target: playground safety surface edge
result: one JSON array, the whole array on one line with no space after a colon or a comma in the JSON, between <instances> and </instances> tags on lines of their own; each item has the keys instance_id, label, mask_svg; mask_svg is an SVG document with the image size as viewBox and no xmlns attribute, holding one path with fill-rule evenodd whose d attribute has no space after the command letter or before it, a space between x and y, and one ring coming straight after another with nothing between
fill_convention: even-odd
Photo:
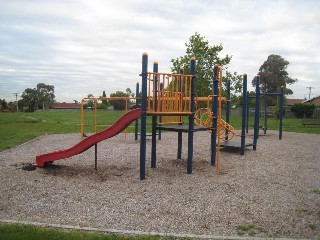
<instances>
[{"instance_id":1,"label":"playground safety surface edge","mask_svg":"<svg viewBox=\"0 0 320 240\"><path fill-rule=\"evenodd\" d=\"M0 222L8 224L15 224L32 226L41 227L56 228L54 229L72 230L90 232L98 232L108 234L134 235L143 235L160 236L164 237L187 238L197 239L230 240L286 240L299 240L296 238L271 238L251 237L229 236L219 236L203 234L192 234L170 233L152 232L148 232L129 230L110 229L106 228L100 228L86 227L67 225L57 224L53 224L34 222L22 221L10 220L0 219ZM305 239L298 239L301 240L307 240Z\"/></svg>"}]
</instances>

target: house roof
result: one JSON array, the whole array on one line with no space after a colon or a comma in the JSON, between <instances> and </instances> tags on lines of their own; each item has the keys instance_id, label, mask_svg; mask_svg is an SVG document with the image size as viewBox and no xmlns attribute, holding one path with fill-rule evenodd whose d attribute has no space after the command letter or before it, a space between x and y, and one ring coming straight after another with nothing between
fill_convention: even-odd
<instances>
[{"instance_id":1,"label":"house roof","mask_svg":"<svg viewBox=\"0 0 320 240\"><path fill-rule=\"evenodd\" d=\"M318 96L311 99L305 100L301 103L308 103L313 101L319 98L320 98L320 96Z\"/></svg>"},{"instance_id":2,"label":"house roof","mask_svg":"<svg viewBox=\"0 0 320 240\"><path fill-rule=\"evenodd\" d=\"M294 104L298 104L303 102L305 100L303 99L287 99L287 104L288 106L292 106Z\"/></svg>"},{"instance_id":3,"label":"house roof","mask_svg":"<svg viewBox=\"0 0 320 240\"><path fill-rule=\"evenodd\" d=\"M82 106L78 103L60 103L56 104L52 107L55 109L80 109L80 106Z\"/></svg>"}]
</instances>

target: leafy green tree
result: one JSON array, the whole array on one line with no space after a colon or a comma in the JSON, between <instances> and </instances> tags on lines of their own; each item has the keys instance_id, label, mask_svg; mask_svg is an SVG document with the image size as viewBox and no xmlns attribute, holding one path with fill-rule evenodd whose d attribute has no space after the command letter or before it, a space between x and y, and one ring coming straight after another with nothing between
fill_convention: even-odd
<instances>
[{"instance_id":1,"label":"leafy green tree","mask_svg":"<svg viewBox=\"0 0 320 240\"><path fill-rule=\"evenodd\" d=\"M286 86L291 85L299 80L291 78L286 70L289 64L289 62L279 55L272 54L268 56L268 59L260 66L259 71L261 88L261 92L269 93L274 92L280 92L283 85L284 89L284 95L292 95L293 91ZM276 101L275 98L270 98L272 103L268 103L274 105ZM256 84L256 77L252 81L252 85L255 86Z\"/></svg>"},{"instance_id":2,"label":"leafy green tree","mask_svg":"<svg viewBox=\"0 0 320 240\"><path fill-rule=\"evenodd\" d=\"M84 108L91 108L93 111L94 107L94 101L92 100L87 100L86 104L84 104ZM90 94L87 95L87 98L94 98L94 95L90 93Z\"/></svg>"},{"instance_id":3,"label":"leafy green tree","mask_svg":"<svg viewBox=\"0 0 320 240\"><path fill-rule=\"evenodd\" d=\"M27 104L24 99L19 99L18 102L19 109L21 109L23 111L27 111L29 109Z\"/></svg>"},{"instance_id":4,"label":"leafy green tree","mask_svg":"<svg viewBox=\"0 0 320 240\"><path fill-rule=\"evenodd\" d=\"M44 109L44 105L45 106L49 107L53 105L55 101L54 100L55 97L54 92L54 86L52 85L47 85L43 83L39 83L36 88L29 88L25 89L21 96L23 101L21 102L27 107L28 111L32 112L39 108L40 108Z\"/></svg>"},{"instance_id":5,"label":"leafy green tree","mask_svg":"<svg viewBox=\"0 0 320 240\"><path fill-rule=\"evenodd\" d=\"M108 101L106 100L102 100L102 104L104 104L107 108L108 104ZM106 96L106 92L104 91L103 91L102 96L104 98L108 97Z\"/></svg>"},{"instance_id":6,"label":"leafy green tree","mask_svg":"<svg viewBox=\"0 0 320 240\"><path fill-rule=\"evenodd\" d=\"M233 105L237 107L242 106L242 97L243 75L238 75L238 73L236 72L230 73L232 72L226 71L226 73L224 77L223 78L223 84L224 86L222 94L224 96L226 96L227 82L230 81L230 91L231 105Z\"/></svg>"},{"instance_id":7,"label":"leafy green tree","mask_svg":"<svg viewBox=\"0 0 320 240\"><path fill-rule=\"evenodd\" d=\"M12 101L8 102L8 106L7 104L8 108L9 109L15 111L17 110L17 101Z\"/></svg>"},{"instance_id":8,"label":"leafy green tree","mask_svg":"<svg viewBox=\"0 0 320 240\"><path fill-rule=\"evenodd\" d=\"M52 85L48 85L43 83L39 83L38 85L37 83L37 88L36 88L38 92L39 98L39 103L38 101L39 107L38 105L39 109L41 107L44 111L44 108L45 106L50 107L54 104L54 100L55 96L54 91L54 86Z\"/></svg>"},{"instance_id":9,"label":"leafy green tree","mask_svg":"<svg viewBox=\"0 0 320 240\"><path fill-rule=\"evenodd\" d=\"M38 105L39 101L39 93L36 88L28 88L26 89L25 89L21 96L21 97L26 104L27 107L29 112L34 112L36 109Z\"/></svg>"},{"instance_id":10,"label":"leafy green tree","mask_svg":"<svg viewBox=\"0 0 320 240\"><path fill-rule=\"evenodd\" d=\"M131 89L130 88L126 88L126 92L129 97L133 96L135 94L133 94Z\"/></svg>"},{"instance_id":11,"label":"leafy green tree","mask_svg":"<svg viewBox=\"0 0 320 240\"><path fill-rule=\"evenodd\" d=\"M0 110L3 111L7 109L8 108L8 104L5 99L0 99L0 107L1 109Z\"/></svg>"},{"instance_id":12,"label":"leafy green tree","mask_svg":"<svg viewBox=\"0 0 320 240\"><path fill-rule=\"evenodd\" d=\"M113 105L114 110L124 110L126 105L126 101L125 99L123 100L110 100L109 102L112 107ZM116 93L112 93L111 92L110 97L129 97L129 94L121 91L116 91ZM128 101L127 104L129 103Z\"/></svg>"},{"instance_id":13,"label":"leafy green tree","mask_svg":"<svg viewBox=\"0 0 320 240\"><path fill-rule=\"evenodd\" d=\"M214 64L218 64L222 66L229 64L231 60L231 56L227 55L220 59L219 54L223 49L222 44L216 45L211 46L207 40L198 33L196 33L190 37L188 42L185 44L186 48L186 51L185 55L171 60L172 65L171 70L174 72L179 72L180 67L183 67L186 74L190 74L190 58L195 57L197 62L196 67L196 72L197 76L196 83L196 94L199 96L207 96L212 94L212 86L213 68Z\"/></svg>"},{"instance_id":14,"label":"leafy green tree","mask_svg":"<svg viewBox=\"0 0 320 240\"><path fill-rule=\"evenodd\" d=\"M106 105L102 103L99 103L98 101L97 105L97 109L107 109L107 105Z\"/></svg>"}]
</instances>

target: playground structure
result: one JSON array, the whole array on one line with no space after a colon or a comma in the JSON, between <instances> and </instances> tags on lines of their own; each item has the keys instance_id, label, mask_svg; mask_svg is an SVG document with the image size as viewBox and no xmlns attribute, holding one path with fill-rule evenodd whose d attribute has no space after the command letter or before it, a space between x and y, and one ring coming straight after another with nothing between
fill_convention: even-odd
<instances>
[{"instance_id":1,"label":"playground structure","mask_svg":"<svg viewBox=\"0 0 320 240\"><path fill-rule=\"evenodd\" d=\"M243 76L243 91L242 106L244 106L242 109L242 115L241 134L237 133L234 129L234 127L229 124L230 116L230 80L227 80L226 98L221 96L222 90L222 78L220 77L218 83L214 81L214 85L219 85L213 87L214 95L208 96L207 107L203 108L197 109L195 116L195 122L197 125L212 126L213 115L214 109L218 110L217 116L221 116L217 121L218 126L220 126L220 131L217 132L219 139L219 147L230 148L236 148L240 149L240 154L243 155L246 147L252 146L253 144L245 141L246 136L245 131L245 123L247 122L246 115L246 110L247 82L247 76L245 73ZM210 109L210 104L212 101L212 97L216 95L218 95L218 107L211 105ZM226 106L225 109L225 120L221 118L222 114L222 105L224 102ZM230 141L237 136L241 136L241 141ZM222 72L218 75L222 77Z\"/></svg>"},{"instance_id":2,"label":"playground structure","mask_svg":"<svg viewBox=\"0 0 320 240\"><path fill-rule=\"evenodd\" d=\"M246 113L246 123L245 129L246 127L246 133L248 133L249 117L249 107L250 99L255 99L255 103L254 124L254 138L253 149L256 150L257 145L257 141L259 137L260 119L260 101L261 97L264 97L264 121L263 132L265 136L267 133L267 102L266 100L268 96L277 96L280 98L279 101L279 128L278 132L279 140L282 140L282 135L283 115L284 93L284 87L281 87L281 88L280 92L275 92L261 93L260 88L260 77L258 74L256 77L256 95L254 96L249 96L249 94L247 94Z\"/></svg>"},{"instance_id":3,"label":"playground structure","mask_svg":"<svg viewBox=\"0 0 320 240\"><path fill-rule=\"evenodd\" d=\"M222 97L222 67L215 64L213 78L213 93L211 96L198 98L198 101L207 101L207 108L196 109L195 84L196 79L195 70L195 58L191 59L190 64L190 75L184 74L181 68L178 74L158 73L158 64L156 61L153 66L153 72L148 72L148 55L144 54L142 58L142 90L141 103L142 113L141 117L140 160L140 179L145 179L146 153L146 120L147 116L152 116L152 135L151 158L151 168L156 168L156 130L178 132L178 142L177 159L181 159L182 145L182 133L188 133L187 156L187 173L192 174L193 144L193 133L200 131L209 131L211 135L211 165L216 167L216 172L220 173L220 147L223 141L225 147L240 147L240 153L244 155L244 148L253 145L245 142L245 136L246 107L243 108L242 114L243 118L242 123L241 140L240 144L231 144L230 140L235 136L239 136L234 129L229 123L229 113L227 113L227 120L225 121L221 118L222 114L222 103L225 101L230 108L230 81L227 98ZM163 116L178 117L176 121L170 121L165 124L160 120L161 124L157 124L157 117L161 119ZM244 100L244 106L246 106L247 78L246 73L243 78L244 84L243 90ZM188 116L188 124L184 126L181 120L183 116ZM208 108L211 101L211 110Z\"/></svg>"},{"instance_id":4,"label":"playground structure","mask_svg":"<svg viewBox=\"0 0 320 240\"><path fill-rule=\"evenodd\" d=\"M145 179L146 161L146 138L147 134L146 130L147 116L152 116L152 125L151 168L155 168L157 161L156 151L157 141L157 131L170 131L177 132L178 136L178 143L177 158L181 160L182 146L182 133L188 133L187 156L187 173L192 174L193 146L193 137L195 132L202 131L209 131L211 135L211 165L216 167L216 172L220 173L220 146L229 147L240 147L240 154L244 154L245 147L253 145L245 142L245 135L247 79L247 75L243 75L243 100L242 123L241 140L240 144L231 144L231 140L236 136L240 136L229 123L230 91L230 82L228 83L227 98L222 97L222 67L215 65L213 69L213 94L207 97L195 97L195 85L196 77L195 73L196 61L193 57L190 62L190 74L184 74L183 69L180 69L179 73L162 73L158 71L158 62L153 63L153 72L148 72L148 56L145 52L142 57L142 71L141 75L142 80L141 97L135 98L137 106L142 107L126 112L115 124L100 132L96 132L96 126L95 133L85 138L73 147L63 150L48 153L37 156L34 166L41 167L56 160L67 158L83 152L95 145L95 169L97 169L97 143L114 136L121 132L135 120L136 130L139 117L140 119L140 180ZM222 119L222 103L227 103L226 121ZM202 101L207 101L207 108L196 109L196 103ZM83 107L81 113L82 124L81 125L81 136L84 136L83 121ZM107 100L108 98L89 98L96 102L99 100ZM187 125L183 125L183 117L187 117ZM135 92L139 93L139 83ZM130 98L125 98L126 104ZM137 139L137 132L134 137ZM162 134L158 134L160 139ZM114 100L118 98L109 98ZM211 110L209 107L211 102Z\"/></svg>"}]
</instances>

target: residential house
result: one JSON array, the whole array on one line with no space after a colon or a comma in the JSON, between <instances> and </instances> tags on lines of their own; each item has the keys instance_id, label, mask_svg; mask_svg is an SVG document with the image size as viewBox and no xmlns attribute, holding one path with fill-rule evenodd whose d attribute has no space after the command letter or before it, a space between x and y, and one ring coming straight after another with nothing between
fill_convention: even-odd
<instances>
[{"instance_id":1,"label":"residential house","mask_svg":"<svg viewBox=\"0 0 320 240\"><path fill-rule=\"evenodd\" d=\"M285 105L289 106L293 106L292 105L301 103L305 100L303 99L286 99L287 104Z\"/></svg>"},{"instance_id":2,"label":"residential house","mask_svg":"<svg viewBox=\"0 0 320 240\"><path fill-rule=\"evenodd\" d=\"M315 97L311 99L303 101L302 103L306 103L313 104L318 108L320 107L320 96L316 96L318 97Z\"/></svg>"},{"instance_id":3,"label":"residential house","mask_svg":"<svg viewBox=\"0 0 320 240\"><path fill-rule=\"evenodd\" d=\"M81 105L82 104L76 103L57 103L59 104L55 104L53 107L53 109L60 110L75 110L80 109Z\"/></svg>"}]
</instances>

